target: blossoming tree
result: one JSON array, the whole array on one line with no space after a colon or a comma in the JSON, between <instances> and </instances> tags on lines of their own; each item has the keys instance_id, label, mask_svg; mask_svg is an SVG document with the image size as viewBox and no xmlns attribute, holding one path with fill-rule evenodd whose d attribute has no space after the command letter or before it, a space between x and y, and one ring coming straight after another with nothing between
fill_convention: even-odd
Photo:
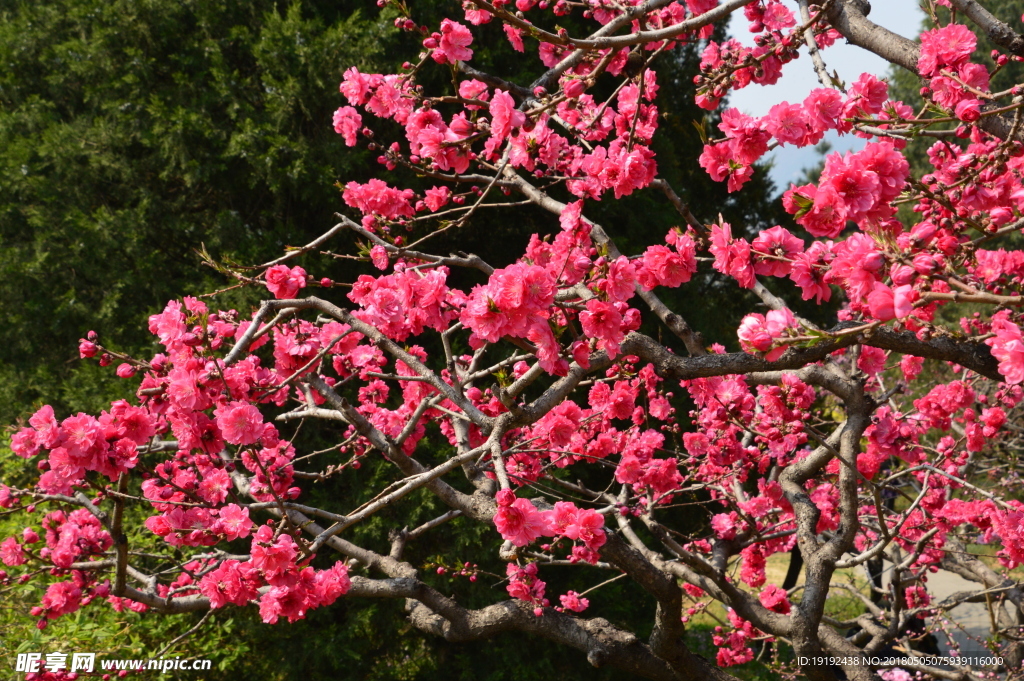
<instances>
[{"instance_id":1,"label":"blossoming tree","mask_svg":"<svg viewBox=\"0 0 1024 681\"><path fill-rule=\"evenodd\" d=\"M421 60L390 76L346 70L334 126L349 145L374 144L383 167L416 172L434 185L420 195L378 179L342 189L351 214L314 242L237 278L274 295L251 314L213 309L197 298L172 301L148 323L164 350L151 359L125 357L85 337L79 351L142 381L135 400L60 420L45 406L14 434L10 448L42 471L32 488L0 486L0 507L25 516L30 527L0 543L6 585L53 577L35 613L40 625L96 602L169 613L253 606L270 625L346 598L403 598L412 625L452 641L472 641L519 629L579 649L589 661L653 679L732 678L723 668L752 660L755 647L783 673L821 679L899 678L910 670L937 678L983 678L981 666L902 662L903 671L878 665L884 653L912 656L923 629L944 636L962 602L987 602L994 632L987 643L1006 667L1020 666L1023 592L1011 571L1024 560L1024 504L1011 498L1018 477L998 446L1024 394L1024 341L1020 332L1024 255L1004 248L1024 228L1022 90L989 91L990 71L971 60L979 30L1002 47L995 68L1024 59L1024 38L973 0L951 0L954 18L912 41L871 23L863 0L798 1L798 12L775 0L604 2L466 0L462 12L431 31L403 4L398 24L423 41ZM776 145L815 145L829 131L865 138L862 150L828 157L818 183L788 189L782 200L795 222L744 239L745 229L693 211L659 175L651 145L659 123L657 59L683 41L704 47L697 103L714 110L732 89L770 86L804 52L822 84L799 103L780 102L759 119L729 109L696 163L739 192L759 158ZM493 528L493 553L506 566L489 606L471 610L445 594L404 553L455 518ZM473 254L432 254L430 238L466 225L481 212L526 202L551 213L553 238L534 237L515 261L500 269ZM682 287L713 270L763 301L737 328L740 353L713 346L659 298L658 289ZM646 640L586 611L604 591L548 593L544 575L583 564L636 581L657 608ZM588 204L653 191L678 208L680 224L640 253L622 254L603 227L587 216ZM887 83L867 74L849 85L828 74L828 46L843 38L919 75L927 104L920 112L887 97ZM474 27L498 21L515 51L540 54L535 81L515 82L473 66ZM392 470L392 482L363 504L309 505L303 488L347 468L373 464ZM425 490L449 509L434 520L378 538L386 549L357 545L345 531ZM346 283L311 276L297 263L304 254L349 235L381 273ZM716 603L726 606L713 663L693 653L684 642L688 619ZM126 508L148 508L145 527L167 547L164 556L133 550ZM793 299L844 302L834 325L824 329L788 309ZM766 561L779 552L800 555L804 576L792 584L766 584ZM338 438L329 452L295 451L296 428L318 420ZM713 25L742 10L756 47L711 40ZM918 136L935 138L928 175L913 178L900 148ZM928 576L941 569L957 573L976 587L940 600L929 592ZM862 604L863 613L845 622L825 614L825 599L837 589ZM869 564L885 568L863 591L838 582L836 572ZM704 521L682 531L665 520L681 502L701 511ZM381 144L366 125L373 117L397 122L405 136ZM431 68L448 71L449 89L427 93L417 80ZM467 291L448 285L453 268L475 269L480 283ZM595 25L589 36L556 27L567 13ZM661 326L670 343L640 332L642 314ZM476 568L451 555L456 571L476 581ZM993 561L976 556L979 543L998 546ZM675 408L687 397L694 410L680 421Z\"/></svg>"}]
</instances>

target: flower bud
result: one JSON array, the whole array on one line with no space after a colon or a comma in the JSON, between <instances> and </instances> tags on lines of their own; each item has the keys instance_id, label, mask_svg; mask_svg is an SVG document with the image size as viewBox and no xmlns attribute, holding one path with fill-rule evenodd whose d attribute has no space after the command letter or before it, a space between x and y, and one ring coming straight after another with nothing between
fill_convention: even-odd
<instances>
[{"instance_id":1,"label":"flower bud","mask_svg":"<svg viewBox=\"0 0 1024 681\"><path fill-rule=\"evenodd\" d=\"M955 109L955 114L958 119L967 123L972 123L978 120L981 116L980 101L977 99L970 99L959 102Z\"/></svg>"},{"instance_id":2,"label":"flower bud","mask_svg":"<svg viewBox=\"0 0 1024 681\"><path fill-rule=\"evenodd\" d=\"M874 252L864 258L861 263L861 268L868 271L878 271L884 265L884 255L878 252Z\"/></svg>"},{"instance_id":3,"label":"flower bud","mask_svg":"<svg viewBox=\"0 0 1024 681\"><path fill-rule=\"evenodd\" d=\"M580 96L585 92L586 88L584 81L580 79L570 79L565 85L563 90L566 96L571 99L574 99Z\"/></svg>"},{"instance_id":4,"label":"flower bud","mask_svg":"<svg viewBox=\"0 0 1024 681\"><path fill-rule=\"evenodd\" d=\"M79 350L80 358L92 358L98 353L98 346L90 341L85 339L80 339Z\"/></svg>"},{"instance_id":5,"label":"flower bud","mask_svg":"<svg viewBox=\"0 0 1024 681\"><path fill-rule=\"evenodd\" d=\"M904 265L895 265L892 269L890 274L894 285L899 286L907 285L911 284L916 276L915 270L911 267Z\"/></svg>"},{"instance_id":6,"label":"flower bud","mask_svg":"<svg viewBox=\"0 0 1024 681\"><path fill-rule=\"evenodd\" d=\"M932 274L938 270L938 263L932 255L925 253L921 253L916 255L913 261L914 270L920 274L924 275L928 275Z\"/></svg>"}]
</instances>

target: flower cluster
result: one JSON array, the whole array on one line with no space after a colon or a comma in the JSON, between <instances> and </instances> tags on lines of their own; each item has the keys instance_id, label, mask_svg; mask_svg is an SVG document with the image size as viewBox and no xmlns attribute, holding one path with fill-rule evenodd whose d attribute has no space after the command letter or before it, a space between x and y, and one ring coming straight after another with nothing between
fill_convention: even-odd
<instances>
[{"instance_id":1,"label":"flower cluster","mask_svg":"<svg viewBox=\"0 0 1024 681\"><path fill-rule=\"evenodd\" d=\"M562 537L579 543L572 548L572 558L593 563L597 561L597 552L606 540L603 516L590 509L580 509L570 502L557 502L551 511L541 511L529 500L516 497L512 490L502 490L497 495L498 509L494 517L494 525L503 538L519 547L526 546L540 537Z\"/></svg>"}]
</instances>

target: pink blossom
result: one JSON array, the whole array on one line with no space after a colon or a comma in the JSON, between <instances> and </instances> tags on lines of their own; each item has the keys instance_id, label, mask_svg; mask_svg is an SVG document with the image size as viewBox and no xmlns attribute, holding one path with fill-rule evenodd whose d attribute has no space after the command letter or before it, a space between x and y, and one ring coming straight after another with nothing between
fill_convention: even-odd
<instances>
[{"instance_id":1,"label":"pink blossom","mask_svg":"<svg viewBox=\"0 0 1024 681\"><path fill-rule=\"evenodd\" d=\"M675 252L664 246L656 245L648 247L643 256L637 277L642 287L646 290L651 290L657 286L677 287L684 283L688 282L697 269L697 265L692 238L685 236L679 238L689 241L683 248L683 253Z\"/></svg>"},{"instance_id":2,"label":"pink blossom","mask_svg":"<svg viewBox=\"0 0 1024 681\"><path fill-rule=\"evenodd\" d=\"M727 142L717 144L705 145L698 161L713 180L719 182L725 180L735 169L739 168L741 164L736 163L734 159L731 144Z\"/></svg>"},{"instance_id":3,"label":"pink blossom","mask_svg":"<svg viewBox=\"0 0 1024 681\"><path fill-rule=\"evenodd\" d=\"M386 270L389 262L388 253L385 247L381 245L375 245L370 251L371 260L376 268L380 270Z\"/></svg>"},{"instance_id":4,"label":"pink blossom","mask_svg":"<svg viewBox=\"0 0 1024 681\"><path fill-rule=\"evenodd\" d=\"M1008 314L1005 310L993 316L992 323L992 332L996 335L984 341L992 348L992 354L999 362L999 372L1009 384L1019 384L1024 382L1024 343L1019 326L1008 320Z\"/></svg>"},{"instance_id":5,"label":"pink blossom","mask_svg":"<svg viewBox=\"0 0 1024 681\"><path fill-rule=\"evenodd\" d=\"M1003 541L1003 546L1010 558L1019 563L1024 563L1024 513L1020 510L1007 510L992 512L991 517L994 528Z\"/></svg>"},{"instance_id":6,"label":"pink blossom","mask_svg":"<svg viewBox=\"0 0 1024 681\"><path fill-rule=\"evenodd\" d=\"M369 98L372 90L378 86L382 80L381 75L371 74L362 74L354 67L350 67L345 72L339 89L353 106L363 106Z\"/></svg>"},{"instance_id":7,"label":"pink blossom","mask_svg":"<svg viewBox=\"0 0 1024 681\"><path fill-rule=\"evenodd\" d=\"M490 22L493 17L491 13L486 10L480 9L472 5L467 3L464 7L465 16L467 21L474 25L482 25Z\"/></svg>"},{"instance_id":8,"label":"pink blossom","mask_svg":"<svg viewBox=\"0 0 1024 681\"><path fill-rule=\"evenodd\" d=\"M170 350L178 349L182 336L186 333L183 315L180 302L174 300L167 303L163 312L149 317L149 331L157 336L162 344Z\"/></svg>"},{"instance_id":9,"label":"pink blossom","mask_svg":"<svg viewBox=\"0 0 1024 681\"><path fill-rule=\"evenodd\" d=\"M220 509L219 514L220 527L226 536L228 540L248 537L254 522L249 517L249 508L242 508L235 504L229 504Z\"/></svg>"},{"instance_id":10,"label":"pink blossom","mask_svg":"<svg viewBox=\"0 0 1024 681\"><path fill-rule=\"evenodd\" d=\"M46 618L55 619L59 616L73 612L79 608L82 598L82 591L74 582L66 581L52 584L48 587L47 591L42 600L42 606L46 611Z\"/></svg>"},{"instance_id":11,"label":"pink blossom","mask_svg":"<svg viewBox=\"0 0 1024 681\"><path fill-rule=\"evenodd\" d=\"M711 527L719 538L726 540L734 539L737 535L737 533L745 531L745 523L741 520L736 512L717 514L711 518Z\"/></svg>"},{"instance_id":12,"label":"pink blossom","mask_svg":"<svg viewBox=\"0 0 1024 681\"><path fill-rule=\"evenodd\" d=\"M571 590L559 597L560 602L563 608L577 612L582 612L588 608L589 604L589 599L585 598L581 598L577 592Z\"/></svg>"},{"instance_id":13,"label":"pink blossom","mask_svg":"<svg viewBox=\"0 0 1024 681\"><path fill-rule=\"evenodd\" d=\"M887 356L884 350L868 346L863 346L857 361L857 366L868 376L874 375L880 372L884 369Z\"/></svg>"},{"instance_id":14,"label":"pink blossom","mask_svg":"<svg viewBox=\"0 0 1024 681\"><path fill-rule=\"evenodd\" d=\"M715 270L734 277L742 288L753 288L755 281L754 269L752 264L750 246L745 239L733 239L731 226L726 223L712 227L710 252L716 258L713 266Z\"/></svg>"},{"instance_id":15,"label":"pink blossom","mask_svg":"<svg viewBox=\"0 0 1024 681\"><path fill-rule=\"evenodd\" d=\"M620 256L608 264L608 273L605 290L611 303L615 303L627 301L634 295L637 276L635 267L626 256Z\"/></svg>"},{"instance_id":16,"label":"pink blossom","mask_svg":"<svg viewBox=\"0 0 1024 681\"><path fill-rule=\"evenodd\" d=\"M298 293L299 289L304 288L306 284L306 273L304 269L298 266L289 269L286 265L277 265L268 269L265 276L267 289L278 299L287 299L294 298Z\"/></svg>"},{"instance_id":17,"label":"pink blossom","mask_svg":"<svg viewBox=\"0 0 1024 681\"><path fill-rule=\"evenodd\" d=\"M409 96L408 89L411 85L408 79L399 75L388 75L382 77L378 76L372 95L365 105L367 111L383 118L392 118L398 123L402 124L406 123L413 109L413 99Z\"/></svg>"},{"instance_id":18,"label":"pink blossom","mask_svg":"<svg viewBox=\"0 0 1024 681\"><path fill-rule=\"evenodd\" d=\"M12 436L11 443L11 449L16 455L27 459L36 455L40 450L37 433L33 428L23 428L18 431Z\"/></svg>"},{"instance_id":19,"label":"pink blossom","mask_svg":"<svg viewBox=\"0 0 1024 681\"><path fill-rule=\"evenodd\" d=\"M887 286L880 282L876 282L872 291L867 297L867 304L870 312L873 317L881 321L888 321L896 317L893 291Z\"/></svg>"},{"instance_id":20,"label":"pink blossom","mask_svg":"<svg viewBox=\"0 0 1024 681\"><path fill-rule=\"evenodd\" d=\"M281 582L288 572L295 568L295 560L298 555L298 549L290 534L281 534L275 541L273 529L266 525L262 525L253 537L252 544L250 552L253 566L261 571L264 576L270 583Z\"/></svg>"},{"instance_id":21,"label":"pink blossom","mask_svg":"<svg viewBox=\"0 0 1024 681\"><path fill-rule=\"evenodd\" d=\"M290 623L303 619L308 608L306 600L306 594L304 589L286 586L275 586L261 596L259 611L262 621L269 624L275 624L281 616L286 617Z\"/></svg>"},{"instance_id":22,"label":"pink blossom","mask_svg":"<svg viewBox=\"0 0 1024 681\"><path fill-rule=\"evenodd\" d=\"M791 273L793 257L803 252L803 242L781 226L776 226L770 229L762 231L752 243L750 247L755 257L754 270L756 274L780 277L786 276Z\"/></svg>"},{"instance_id":23,"label":"pink blossom","mask_svg":"<svg viewBox=\"0 0 1024 681\"><path fill-rule=\"evenodd\" d=\"M801 147L820 141L821 133L813 133L802 105L783 102L772 107L767 117L766 130L783 146L788 143Z\"/></svg>"},{"instance_id":24,"label":"pink blossom","mask_svg":"<svg viewBox=\"0 0 1024 681\"><path fill-rule=\"evenodd\" d=\"M136 445L141 445L148 441L156 432L154 420L147 409L130 406L125 401L120 401L113 404L110 413L110 417L115 420L115 434L121 438L126 438Z\"/></svg>"},{"instance_id":25,"label":"pink blossom","mask_svg":"<svg viewBox=\"0 0 1024 681\"><path fill-rule=\"evenodd\" d=\"M0 559L6 566L16 566L24 564L28 559L22 547L14 537L7 537L0 545Z\"/></svg>"},{"instance_id":26,"label":"pink blossom","mask_svg":"<svg viewBox=\"0 0 1024 681\"><path fill-rule=\"evenodd\" d=\"M790 310L784 308L780 310L771 310L764 316L756 313L748 315L742 320L738 332L741 345L746 351L767 353L766 357L767 361L773 361L782 355L787 350L785 346L773 348L777 339L784 338L790 331L797 328L796 319Z\"/></svg>"},{"instance_id":27,"label":"pink blossom","mask_svg":"<svg viewBox=\"0 0 1024 681\"><path fill-rule=\"evenodd\" d=\"M844 108L844 113L847 117L864 116L871 116L880 112L887 96L888 86L886 82L869 73L863 73L849 88L847 101Z\"/></svg>"},{"instance_id":28,"label":"pink blossom","mask_svg":"<svg viewBox=\"0 0 1024 681\"><path fill-rule=\"evenodd\" d=\"M533 503L526 499L518 498L510 506L500 506L494 517L495 526L503 538L520 547L529 544L539 537L550 534L550 522L548 514L537 510Z\"/></svg>"},{"instance_id":29,"label":"pink blossom","mask_svg":"<svg viewBox=\"0 0 1024 681\"><path fill-rule=\"evenodd\" d=\"M55 418L53 408L49 405L44 405L30 417L29 424L37 431L38 444L42 447L49 449L57 445L61 436L60 428Z\"/></svg>"},{"instance_id":30,"label":"pink blossom","mask_svg":"<svg viewBox=\"0 0 1024 681\"><path fill-rule=\"evenodd\" d=\"M764 584L766 577L766 559L764 547L756 544L743 549L740 554L742 561L740 573L740 577L743 582L752 587L757 588Z\"/></svg>"},{"instance_id":31,"label":"pink blossom","mask_svg":"<svg viewBox=\"0 0 1024 681\"><path fill-rule=\"evenodd\" d=\"M526 118L524 113L516 109L514 99L505 90L497 90L490 103L489 110L492 117L491 126L491 139L503 142L510 136L512 129L521 127L525 123Z\"/></svg>"},{"instance_id":32,"label":"pink blossom","mask_svg":"<svg viewBox=\"0 0 1024 681\"><path fill-rule=\"evenodd\" d=\"M578 510L573 502L556 502L550 516L550 527L555 536L567 534L567 528L571 525L575 524Z\"/></svg>"},{"instance_id":33,"label":"pink blossom","mask_svg":"<svg viewBox=\"0 0 1024 681\"><path fill-rule=\"evenodd\" d=\"M330 568L316 572L314 587L315 595L319 606L328 606L334 603L338 597L345 595L351 589L351 582L346 564L339 560Z\"/></svg>"},{"instance_id":34,"label":"pink blossom","mask_svg":"<svg viewBox=\"0 0 1024 681\"><path fill-rule=\"evenodd\" d=\"M981 115L981 101L975 98L961 100L955 107L955 116L962 121L969 123L973 123L980 119Z\"/></svg>"},{"instance_id":35,"label":"pink blossom","mask_svg":"<svg viewBox=\"0 0 1024 681\"><path fill-rule=\"evenodd\" d=\"M475 79L462 80L459 84L459 96L465 99L474 99L486 102L490 97L487 84ZM467 108L471 110L476 110L482 108L478 105L468 105Z\"/></svg>"},{"instance_id":36,"label":"pink blossom","mask_svg":"<svg viewBox=\"0 0 1024 681\"><path fill-rule=\"evenodd\" d=\"M877 202L881 200L881 184L878 175L864 167L858 155L850 154L843 156L836 153L827 156L818 193L830 186L846 208L846 217L851 220L858 221L874 208ZM823 236L834 236L834 234L826 234Z\"/></svg>"},{"instance_id":37,"label":"pink blossom","mask_svg":"<svg viewBox=\"0 0 1024 681\"><path fill-rule=\"evenodd\" d=\"M91 416L83 413L66 418L61 424L63 436L61 441L64 448L80 463L85 464L103 440L103 433L98 420Z\"/></svg>"},{"instance_id":38,"label":"pink blossom","mask_svg":"<svg viewBox=\"0 0 1024 681\"><path fill-rule=\"evenodd\" d=\"M582 541L588 548L595 550L604 545L606 538L604 527L604 516L592 509L579 509L565 527L563 534L570 539Z\"/></svg>"},{"instance_id":39,"label":"pink blossom","mask_svg":"<svg viewBox=\"0 0 1024 681\"><path fill-rule=\"evenodd\" d=\"M966 26L959 24L950 24L940 28L922 32L920 37L921 43L920 57L918 63L918 71L922 76L929 77L937 74L941 68L950 67L955 68L968 60L976 48L977 40L973 32Z\"/></svg>"},{"instance_id":40,"label":"pink blossom","mask_svg":"<svg viewBox=\"0 0 1024 681\"><path fill-rule=\"evenodd\" d=\"M226 442L238 445L247 445L256 443L263 434L263 420L258 408L251 404L236 401L220 406L215 411L216 421Z\"/></svg>"},{"instance_id":41,"label":"pink blossom","mask_svg":"<svg viewBox=\"0 0 1024 681\"><path fill-rule=\"evenodd\" d=\"M514 49L518 52L524 52L523 33L521 30L507 23L502 25L507 38Z\"/></svg>"},{"instance_id":42,"label":"pink blossom","mask_svg":"<svg viewBox=\"0 0 1024 681\"><path fill-rule=\"evenodd\" d=\"M742 113L737 109L733 108L723 112L719 127L730 141L730 148L736 161L741 165L749 166L757 162L767 151L771 135L766 129L766 123Z\"/></svg>"},{"instance_id":43,"label":"pink blossom","mask_svg":"<svg viewBox=\"0 0 1024 681\"><path fill-rule=\"evenodd\" d=\"M513 563L508 563L506 571L509 583L506 589L511 597L540 606L549 606L548 600L544 598L546 583L538 578L538 568L536 563L529 563L522 568ZM538 608L534 613L540 616L544 612Z\"/></svg>"},{"instance_id":44,"label":"pink blossom","mask_svg":"<svg viewBox=\"0 0 1024 681\"><path fill-rule=\"evenodd\" d=\"M840 129L844 127L843 116L843 97L838 91L831 88L816 88L805 98L803 106L807 114L809 123L814 131L819 132L835 129Z\"/></svg>"},{"instance_id":45,"label":"pink blossom","mask_svg":"<svg viewBox=\"0 0 1024 681\"><path fill-rule=\"evenodd\" d=\"M848 220L848 212L845 202L837 189L832 184L823 184L816 188L812 185L799 188L792 188L785 194L792 199L786 209L796 214L798 223L814 236L832 238L839 235Z\"/></svg>"},{"instance_id":46,"label":"pink blossom","mask_svg":"<svg viewBox=\"0 0 1024 681\"><path fill-rule=\"evenodd\" d=\"M763 314L753 313L745 316L740 323L738 334L741 345L744 349L753 352L766 352L772 348L773 340L766 327Z\"/></svg>"},{"instance_id":47,"label":"pink blossom","mask_svg":"<svg viewBox=\"0 0 1024 681\"><path fill-rule=\"evenodd\" d=\"M759 600L764 607L775 612L787 615L790 611L790 604L786 591L774 584L768 584L762 590L759 595Z\"/></svg>"},{"instance_id":48,"label":"pink blossom","mask_svg":"<svg viewBox=\"0 0 1024 681\"><path fill-rule=\"evenodd\" d=\"M438 46L431 55L436 62L443 64L448 63L453 64L458 61L468 61L473 57L473 51L468 47L473 41L472 33L466 26L448 19L444 19L441 24L441 36Z\"/></svg>"},{"instance_id":49,"label":"pink blossom","mask_svg":"<svg viewBox=\"0 0 1024 681\"><path fill-rule=\"evenodd\" d=\"M199 583L199 591L209 599L211 607L215 609L230 603L240 606L246 605L249 601L258 597L257 580L254 568L251 563L241 563L235 560L226 560L216 569L204 575Z\"/></svg>"},{"instance_id":50,"label":"pink blossom","mask_svg":"<svg viewBox=\"0 0 1024 681\"><path fill-rule=\"evenodd\" d=\"M424 202L431 212L437 212L450 201L452 194L451 190L446 187L433 187L430 189L426 190Z\"/></svg>"},{"instance_id":51,"label":"pink blossom","mask_svg":"<svg viewBox=\"0 0 1024 681\"><path fill-rule=\"evenodd\" d=\"M622 330L622 316L613 304L595 299L587 300L586 311L580 313L580 321L584 332L587 336L602 340L611 355L617 354L619 345L624 337Z\"/></svg>"},{"instance_id":52,"label":"pink blossom","mask_svg":"<svg viewBox=\"0 0 1024 681\"><path fill-rule=\"evenodd\" d=\"M346 184L342 196L346 204L361 211L365 215L380 215L386 219L393 220L403 216L410 217L414 215L413 207L410 203L415 194L411 189L401 190L390 187L381 180L375 178L362 185L356 182L350 182Z\"/></svg>"},{"instance_id":53,"label":"pink blossom","mask_svg":"<svg viewBox=\"0 0 1024 681\"><path fill-rule=\"evenodd\" d=\"M770 2L767 3L762 21L768 29L780 31L792 27L797 23L791 11L784 5L780 2Z\"/></svg>"},{"instance_id":54,"label":"pink blossom","mask_svg":"<svg viewBox=\"0 0 1024 681\"><path fill-rule=\"evenodd\" d=\"M362 127L362 119L356 108L349 106L337 109L333 116L333 125L335 132L343 136L346 146L352 147L357 144L358 135Z\"/></svg>"}]
</instances>

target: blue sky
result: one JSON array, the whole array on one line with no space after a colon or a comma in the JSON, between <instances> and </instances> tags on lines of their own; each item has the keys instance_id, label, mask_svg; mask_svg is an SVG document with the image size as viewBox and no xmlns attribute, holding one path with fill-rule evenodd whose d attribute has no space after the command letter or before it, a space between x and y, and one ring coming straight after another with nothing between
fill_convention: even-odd
<instances>
[{"instance_id":1,"label":"blue sky","mask_svg":"<svg viewBox=\"0 0 1024 681\"><path fill-rule=\"evenodd\" d=\"M749 115L764 116L772 105L781 101L800 102L813 88L820 87L805 50L800 58L787 65L779 82L775 85L766 87L753 84L731 95L729 103ZM853 82L862 72L869 72L883 78L889 71L889 64L871 53L840 40L822 53L829 71L836 70L844 81ZM924 15L917 3L910 0L874 0L869 19L907 37L915 39ZM786 189L800 174L803 168L813 166L819 159L813 148L798 149L786 147L771 152L776 164L771 175L780 191ZM745 44L753 46L752 36L747 29L747 22L741 11L733 14L730 29L732 35ZM836 151L844 151L861 148L866 141L851 135L843 136L832 134L826 137ZM799 17L795 2L786 0L785 4Z\"/></svg>"}]
</instances>

